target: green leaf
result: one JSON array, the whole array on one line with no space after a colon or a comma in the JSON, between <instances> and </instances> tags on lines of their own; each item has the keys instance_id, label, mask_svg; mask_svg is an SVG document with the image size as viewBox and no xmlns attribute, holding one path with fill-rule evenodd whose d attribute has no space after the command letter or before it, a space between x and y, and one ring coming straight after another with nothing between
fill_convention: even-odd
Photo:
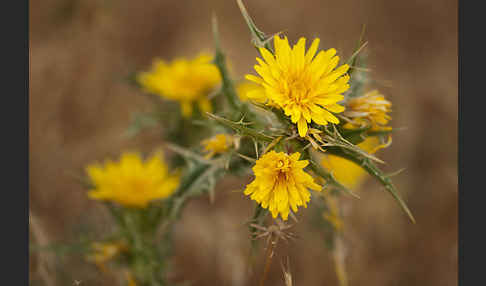
<instances>
[{"instance_id":1,"label":"green leaf","mask_svg":"<svg viewBox=\"0 0 486 286\"><path fill-rule=\"evenodd\" d=\"M257 47L264 47L268 50L273 53L273 52L268 42L273 37L267 37L264 32L257 28L253 20L248 13L242 1L243 0L237 0L237 3L240 9L241 13L247 24L249 29L252 36L252 41L255 45Z\"/></svg>"},{"instance_id":2,"label":"green leaf","mask_svg":"<svg viewBox=\"0 0 486 286\"><path fill-rule=\"evenodd\" d=\"M326 133L322 137L326 143L321 145L323 147L328 147L326 148L334 147L338 147L360 157L367 158L376 162L380 163L384 163L382 160L368 153L344 138L334 124L329 124L332 126L332 130L330 127L326 126L322 130Z\"/></svg>"},{"instance_id":3,"label":"green leaf","mask_svg":"<svg viewBox=\"0 0 486 286\"><path fill-rule=\"evenodd\" d=\"M367 136L382 136L387 135L391 133L393 133L393 131L397 131L396 127L395 129L384 131L369 131L367 132Z\"/></svg>"},{"instance_id":4,"label":"green leaf","mask_svg":"<svg viewBox=\"0 0 486 286\"><path fill-rule=\"evenodd\" d=\"M359 195L356 194L347 188L345 187L335 179L333 175L312 160L309 160L311 170L319 176L323 178L326 182L328 184L335 189L343 192L350 195L355 198L360 199Z\"/></svg>"},{"instance_id":5,"label":"green leaf","mask_svg":"<svg viewBox=\"0 0 486 286\"><path fill-rule=\"evenodd\" d=\"M124 134L124 136L129 138L133 137L139 133L144 129L157 126L159 120L157 114L151 113L134 113L132 116L132 122L130 126Z\"/></svg>"},{"instance_id":6,"label":"green leaf","mask_svg":"<svg viewBox=\"0 0 486 286\"><path fill-rule=\"evenodd\" d=\"M203 164L209 165L210 161L207 159L187 149L172 143L165 143L165 146L170 150L176 153L181 156L188 161L196 161Z\"/></svg>"},{"instance_id":7,"label":"green leaf","mask_svg":"<svg viewBox=\"0 0 486 286\"><path fill-rule=\"evenodd\" d=\"M359 128L355 129L343 129L343 128L339 126L338 129L343 138L351 143L355 145L359 144L365 140L367 132L370 128L370 127Z\"/></svg>"},{"instance_id":8,"label":"green leaf","mask_svg":"<svg viewBox=\"0 0 486 286\"><path fill-rule=\"evenodd\" d=\"M383 173L369 158L360 157L351 155L350 153L346 152L341 148L337 147L329 147L327 150L328 153L342 157L356 163L369 173L371 175L377 179L394 198L413 223L415 223L415 219L406 204L399 195L397 191L390 178Z\"/></svg>"},{"instance_id":9,"label":"green leaf","mask_svg":"<svg viewBox=\"0 0 486 286\"><path fill-rule=\"evenodd\" d=\"M245 126L250 124L241 121L237 122L231 121L222 117L209 113L207 113L208 116L223 125L227 127L231 128L236 131L241 135L244 136L248 136L258 141L271 142L275 139L274 137L267 135Z\"/></svg>"},{"instance_id":10,"label":"green leaf","mask_svg":"<svg viewBox=\"0 0 486 286\"><path fill-rule=\"evenodd\" d=\"M170 213L170 219L173 220L177 218L183 207L189 198L200 195L206 192L210 193L210 199L213 200L214 193L213 193L216 182L224 172L224 156L218 161L213 161L208 164L197 162L194 167L189 170L182 180L181 184L172 199L172 207Z\"/></svg>"},{"instance_id":11,"label":"green leaf","mask_svg":"<svg viewBox=\"0 0 486 286\"><path fill-rule=\"evenodd\" d=\"M360 53L355 59L354 66L348 72L351 77L349 82L350 88L346 93L346 97L351 97L349 98L355 97L362 96L364 88L369 81L368 76L369 71L365 69L366 65L366 54Z\"/></svg>"},{"instance_id":12,"label":"green leaf","mask_svg":"<svg viewBox=\"0 0 486 286\"><path fill-rule=\"evenodd\" d=\"M363 25L362 31L359 40L358 40L355 52L353 53L346 63L351 66L350 67L349 71L348 69L348 74L351 76L354 72L355 71L357 66L360 59L360 54L368 42L364 42L364 36L366 28L366 25Z\"/></svg>"}]
</instances>

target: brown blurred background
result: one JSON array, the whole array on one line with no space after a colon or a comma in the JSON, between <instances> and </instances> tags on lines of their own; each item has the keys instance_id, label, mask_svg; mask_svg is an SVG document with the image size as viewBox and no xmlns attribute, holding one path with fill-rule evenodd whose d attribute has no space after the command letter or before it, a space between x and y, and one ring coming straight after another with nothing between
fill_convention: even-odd
<instances>
[{"instance_id":1,"label":"brown blurred background","mask_svg":"<svg viewBox=\"0 0 486 286\"><path fill-rule=\"evenodd\" d=\"M393 127L405 127L394 134L392 147L379 154L388 162L385 169L390 172L403 167L407 170L393 179L417 219L417 225L410 224L390 195L370 179L361 188L362 200L350 200L345 225L346 261L351 285L439 285L457 285L457 0L408 1L364 0L318 1L264 1L246 0L246 6L260 28L269 34L284 30L294 43L300 36L321 37L321 48L334 48L346 59L352 52L364 23L367 27L369 65L377 87L393 101ZM133 112L150 110L150 101L122 80L130 73L147 68L154 57L192 56L201 50L213 51L210 23L212 11L218 16L223 47L232 64L236 79L249 71L255 62L256 52L249 42L250 36L234 0L203 1L30 0L31 73L30 84L30 207L34 227L41 243L70 242L93 230L100 235L109 231L109 218L102 207L86 198L85 191L76 180L84 165L127 149L149 151L160 145L158 131L147 131L132 139L123 138ZM247 228L242 224L252 213L250 201L234 190L241 189L247 181L231 178L219 183L216 203L211 206L206 197L192 202L187 206L175 233L176 253L173 272L175 281L190 280L196 285L253 285L260 274L258 267L253 276L245 274L245 260L248 250ZM295 285L337 285L331 257L322 240L321 234L303 224L295 230L302 236L296 242L280 249L282 255L289 255ZM31 255L31 285L70 285L77 279L84 285L117 285L117 279L101 273L78 256L53 257L44 253ZM280 263L277 258L272 265L268 285L284 285Z\"/></svg>"}]
</instances>

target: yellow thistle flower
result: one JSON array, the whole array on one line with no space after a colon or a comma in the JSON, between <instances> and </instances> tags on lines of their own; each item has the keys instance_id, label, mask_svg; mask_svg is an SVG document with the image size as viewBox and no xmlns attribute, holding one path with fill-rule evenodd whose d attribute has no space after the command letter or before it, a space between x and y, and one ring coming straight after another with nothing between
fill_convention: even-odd
<instances>
[{"instance_id":1,"label":"yellow thistle flower","mask_svg":"<svg viewBox=\"0 0 486 286\"><path fill-rule=\"evenodd\" d=\"M119 242L109 242L105 243L97 242L93 242L91 245L92 253L86 258L90 261L96 264L102 271L106 272L106 267L103 265L107 262L112 259L120 253L127 250L127 246L123 243Z\"/></svg>"},{"instance_id":2,"label":"yellow thistle flower","mask_svg":"<svg viewBox=\"0 0 486 286\"><path fill-rule=\"evenodd\" d=\"M258 159L253 169L255 176L255 180L246 186L244 193L246 195L251 195L250 198L254 200L264 208L268 208L275 219L279 213L283 220L287 220L291 207L294 212L297 212L299 206L307 207L307 204L310 200L310 193L307 188L317 191L321 191L322 187L314 182L313 178L303 170L310 163L306 160L299 160L300 153L294 153L290 155L280 152L270 151Z\"/></svg>"},{"instance_id":3,"label":"yellow thistle flower","mask_svg":"<svg viewBox=\"0 0 486 286\"><path fill-rule=\"evenodd\" d=\"M237 92L238 97L243 101L247 101L252 100L260 103L264 103L266 101L265 92L263 88L259 85L253 82L249 81L245 81L240 83L236 86ZM249 92L253 92L253 98L248 97ZM255 92L255 91L259 91L260 92Z\"/></svg>"},{"instance_id":4,"label":"yellow thistle flower","mask_svg":"<svg viewBox=\"0 0 486 286\"><path fill-rule=\"evenodd\" d=\"M189 117L192 113L194 103L197 103L201 111L209 113L212 109L211 104L208 98L209 93L221 82L221 76L216 66L211 63L212 57L207 54L202 54L191 60L180 58L173 60L170 64L157 58L153 63L151 71L141 73L137 76L137 80L147 92L156 94L166 99L178 101L181 105L181 110L184 117Z\"/></svg>"},{"instance_id":5,"label":"yellow thistle flower","mask_svg":"<svg viewBox=\"0 0 486 286\"><path fill-rule=\"evenodd\" d=\"M227 152L233 145L234 140L233 136L226 134L219 134L207 139L202 141L201 143L204 147L204 150L209 153L204 157L208 159L210 158L216 154L219 154Z\"/></svg>"},{"instance_id":6,"label":"yellow thistle flower","mask_svg":"<svg viewBox=\"0 0 486 286\"><path fill-rule=\"evenodd\" d=\"M387 131L392 129L392 127L386 126L391 118L387 113L391 111L391 102L385 99L383 95L376 90L373 90L362 96L350 99L347 103L347 110L342 114L352 119L352 121L344 125L344 128L352 129L362 127L369 126L371 131Z\"/></svg>"},{"instance_id":7,"label":"yellow thistle flower","mask_svg":"<svg viewBox=\"0 0 486 286\"><path fill-rule=\"evenodd\" d=\"M264 87L267 102L284 110L285 114L291 117L291 121L297 124L299 135L304 138L311 120L320 125L325 125L329 122L337 124L340 120L332 114L342 112L345 108L337 103L344 98L342 94L349 89L349 75L346 74L349 68L346 63L337 68L339 57L335 55L337 50L331 49L316 54L320 40L316 37L306 54L305 49L306 38L300 38L296 45L291 48L286 37L282 39L277 35L274 39L275 56L263 47L259 49L264 61L257 57L259 65L255 65L254 69L261 76L246 75L247 79ZM248 98L256 98L260 97L259 91L247 93Z\"/></svg>"},{"instance_id":8,"label":"yellow thistle flower","mask_svg":"<svg viewBox=\"0 0 486 286\"><path fill-rule=\"evenodd\" d=\"M180 178L179 174L169 174L168 168L163 159L162 153L160 151L143 163L139 154L127 152L129 153L123 153L119 162L106 161L105 166L94 164L87 167L86 171L95 187L88 194L90 198L97 200L103 200L116 202L127 207L134 207L143 208L147 206L150 201L154 200L167 198L175 191L179 184Z\"/></svg>"},{"instance_id":9,"label":"yellow thistle flower","mask_svg":"<svg viewBox=\"0 0 486 286\"><path fill-rule=\"evenodd\" d=\"M321 163L323 167L332 173L336 180L344 186L349 189L354 189L357 187L365 180L367 172L358 165L353 162L338 156L327 154L322 157ZM387 146L388 144L381 145L377 137L368 137L361 143L357 145L361 149L371 154L375 153L378 150Z\"/></svg>"},{"instance_id":10,"label":"yellow thistle flower","mask_svg":"<svg viewBox=\"0 0 486 286\"><path fill-rule=\"evenodd\" d=\"M134 275L130 273L132 272L124 272L127 274L125 274L127 282L127 286L137 286L137 284L134 277L132 276Z\"/></svg>"}]
</instances>

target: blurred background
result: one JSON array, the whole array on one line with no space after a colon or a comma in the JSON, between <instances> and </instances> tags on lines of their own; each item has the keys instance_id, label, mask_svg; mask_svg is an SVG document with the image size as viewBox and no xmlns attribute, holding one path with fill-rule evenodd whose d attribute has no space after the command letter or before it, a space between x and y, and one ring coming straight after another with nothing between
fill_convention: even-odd
<instances>
[{"instance_id":1,"label":"blurred background","mask_svg":"<svg viewBox=\"0 0 486 286\"><path fill-rule=\"evenodd\" d=\"M245 0L246 6L258 26L267 33L284 31L294 43L300 36L321 38L321 48L335 48L344 59L351 55L362 28L366 24L367 53L374 83L393 103L392 126L404 128L394 133L392 146L379 154L387 163L385 171L407 169L393 180L417 219L417 225L411 224L390 195L376 182L369 180L360 188L361 199L347 202L344 236L349 285L441 285L457 285L457 61L457 0L403 1L367 0L316 1L267 1ZM61 0L30 0L30 195L31 229L40 243L67 243L89 233L106 234L109 230L109 217L101 205L87 199L86 192L75 178L83 174L83 166L128 149L150 151L160 145L160 130L148 130L131 139L123 136L130 124L132 113L151 110L151 101L124 80L132 72L148 69L154 56L169 59L179 56L192 56L202 50L212 52L211 13L216 13L219 22L222 46L231 62L234 78L239 79L253 67L257 53L250 43L250 34L234 0L195 1ZM242 224L252 213L251 202L239 192L251 179L228 178L219 184L215 204L211 205L206 197L190 202L175 230L175 251L173 275L175 281L191 280L194 285L255 285L261 270L255 267L253 276L246 274L245 263L249 248L247 228ZM301 237L293 243L282 247L272 265L267 285L284 285L279 257L289 255L294 285L338 285L332 260L320 232L301 223L295 230ZM69 253L59 257L44 252L31 254L31 285L69 285L80 281L82 285L117 285L114 277L102 273L77 253Z\"/></svg>"}]
</instances>

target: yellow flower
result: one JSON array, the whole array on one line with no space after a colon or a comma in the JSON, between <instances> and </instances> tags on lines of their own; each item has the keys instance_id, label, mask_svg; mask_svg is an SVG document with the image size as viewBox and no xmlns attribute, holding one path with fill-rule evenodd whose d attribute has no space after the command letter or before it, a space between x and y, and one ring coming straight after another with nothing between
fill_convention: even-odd
<instances>
[{"instance_id":1,"label":"yellow flower","mask_svg":"<svg viewBox=\"0 0 486 286\"><path fill-rule=\"evenodd\" d=\"M252 100L260 103L264 103L266 101L265 92L263 88L259 85L253 82L249 81L245 81L240 83L239 83L236 88L237 89L237 93L240 99L240 100L245 101ZM253 92L253 98L248 97L249 92ZM255 91L259 91L260 92L255 92Z\"/></svg>"},{"instance_id":2,"label":"yellow flower","mask_svg":"<svg viewBox=\"0 0 486 286\"><path fill-rule=\"evenodd\" d=\"M127 274L125 274L127 282L127 286L137 286L137 284L135 280L135 279L131 273L132 272L124 272Z\"/></svg>"},{"instance_id":3,"label":"yellow flower","mask_svg":"<svg viewBox=\"0 0 486 286\"><path fill-rule=\"evenodd\" d=\"M177 101L181 104L181 108L183 116L187 117L191 116L194 103L197 103L201 111L206 112L210 112L212 108L209 100L208 95L221 81L220 73L215 65L211 63L212 57L206 54L200 54L199 56L191 60L180 58L173 60L170 64L157 58L153 63L151 71L140 73L137 77L138 81L146 91L156 94L164 98Z\"/></svg>"},{"instance_id":4,"label":"yellow flower","mask_svg":"<svg viewBox=\"0 0 486 286\"><path fill-rule=\"evenodd\" d=\"M303 170L310 163L306 160L299 161L300 153L294 153L291 155L281 152L270 151L258 159L253 169L255 176L255 180L248 184L244 192L245 195L251 195L250 198L254 200L264 208L268 208L275 219L279 213L283 220L287 220L291 207L294 212L297 212L299 206L307 207L307 204L310 200L310 193L307 188L317 191L321 191L322 187L314 182L313 178Z\"/></svg>"},{"instance_id":5,"label":"yellow flower","mask_svg":"<svg viewBox=\"0 0 486 286\"><path fill-rule=\"evenodd\" d=\"M323 167L332 173L336 180L344 186L349 189L354 189L357 187L365 180L367 172L358 165L353 162L338 156L327 154L322 157L321 163ZM356 146L360 147L363 150L371 154L375 153L379 149L387 145L380 145L379 139L376 137L368 137L361 143Z\"/></svg>"},{"instance_id":6,"label":"yellow flower","mask_svg":"<svg viewBox=\"0 0 486 286\"><path fill-rule=\"evenodd\" d=\"M253 66L260 77L246 74L246 78L264 87L267 102L284 110L285 114L291 117L291 121L297 124L299 135L304 138L311 120L320 125L325 125L329 122L337 124L340 120L332 114L344 111L344 107L336 103L344 99L342 93L349 89L349 77L346 73L350 67L346 64L342 65L336 69L339 59L334 48L316 54L320 39L315 39L306 54L305 51L306 38L300 38L297 44L291 48L286 37L282 39L278 36L274 37L275 56L264 48L259 48L264 61L257 57L258 65ZM248 98L259 98L259 91L247 93Z\"/></svg>"},{"instance_id":7,"label":"yellow flower","mask_svg":"<svg viewBox=\"0 0 486 286\"><path fill-rule=\"evenodd\" d=\"M387 113L391 111L391 102L385 99L383 95L376 90L373 90L362 96L350 99L347 103L347 110L342 114L354 120L344 125L344 128L352 129L356 128L369 126L371 131L387 131L392 129L392 127L386 126L391 117Z\"/></svg>"},{"instance_id":8,"label":"yellow flower","mask_svg":"<svg viewBox=\"0 0 486 286\"><path fill-rule=\"evenodd\" d=\"M102 271L106 271L104 264L115 257L115 256L124 251L127 250L127 246L120 242L106 242L108 243L92 242L91 247L93 253L87 257L88 260L94 262Z\"/></svg>"},{"instance_id":9,"label":"yellow flower","mask_svg":"<svg viewBox=\"0 0 486 286\"><path fill-rule=\"evenodd\" d=\"M147 206L150 201L169 197L179 185L180 178L178 174L169 174L168 168L165 163L161 152L157 153L143 163L138 153L123 153L119 162L106 161L105 166L94 164L87 167L86 171L95 187L88 194L90 198L97 200L104 200L116 202L127 207L136 207L143 208Z\"/></svg>"},{"instance_id":10,"label":"yellow flower","mask_svg":"<svg viewBox=\"0 0 486 286\"><path fill-rule=\"evenodd\" d=\"M202 141L201 143L204 147L204 150L209 153L204 157L209 158L210 158L216 154L224 153L228 151L233 145L234 138L230 135L226 134L219 134L213 137Z\"/></svg>"}]
</instances>

